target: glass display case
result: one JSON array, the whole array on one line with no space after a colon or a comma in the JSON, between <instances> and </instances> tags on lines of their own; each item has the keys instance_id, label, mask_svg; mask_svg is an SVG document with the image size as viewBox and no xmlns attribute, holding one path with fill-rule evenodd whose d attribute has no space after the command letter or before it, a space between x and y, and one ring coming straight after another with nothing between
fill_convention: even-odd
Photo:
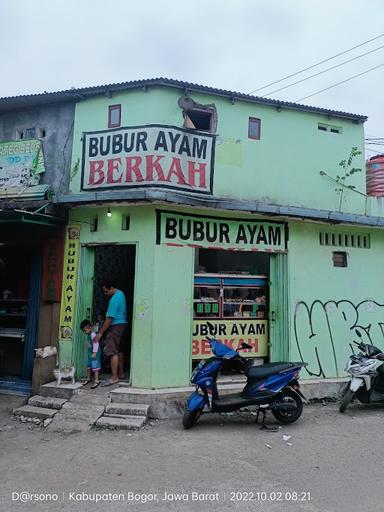
<instances>
[{"instance_id":1,"label":"glass display case","mask_svg":"<svg viewBox=\"0 0 384 512\"><path fill-rule=\"evenodd\" d=\"M267 276L253 276L203 275L195 275L194 288L194 319L201 319L207 318L224 319L247 318L267 319L268 315L267 302Z\"/></svg>"}]
</instances>

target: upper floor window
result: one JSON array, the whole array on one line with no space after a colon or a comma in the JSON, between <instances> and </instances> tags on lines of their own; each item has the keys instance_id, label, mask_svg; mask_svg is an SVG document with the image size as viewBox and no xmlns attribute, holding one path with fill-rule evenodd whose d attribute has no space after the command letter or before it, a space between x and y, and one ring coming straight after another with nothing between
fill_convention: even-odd
<instances>
[{"instance_id":1,"label":"upper floor window","mask_svg":"<svg viewBox=\"0 0 384 512\"><path fill-rule=\"evenodd\" d=\"M108 115L108 128L113 128L122 126L121 125L121 105L119 104L117 105L113 105L109 106Z\"/></svg>"},{"instance_id":2,"label":"upper floor window","mask_svg":"<svg viewBox=\"0 0 384 512\"><path fill-rule=\"evenodd\" d=\"M27 139L34 139L36 136L36 132L35 127L30 127L32 128L27 128L25 129L25 133L24 138Z\"/></svg>"},{"instance_id":3,"label":"upper floor window","mask_svg":"<svg viewBox=\"0 0 384 512\"><path fill-rule=\"evenodd\" d=\"M16 129L15 138L17 140L41 138L44 138L46 134L46 130L42 128L28 127L30 128L22 129Z\"/></svg>"},{"instance_id":4,"label":"upper floor window","mask_svg":"<svg viewBox=\"0 0 384 512\"><path fill-rule=\"evenodd\" d=\"M342 132L342 127L328 124L322 123L318 123L318 130L321 131L325 131L327 132L341 134Z\"/></svg>"},{"instance_id":5,"label":"upper floor window","mask_svg":"<svg viewBox=\"0 0 384 512\"><path fill-rule=\"evenodd\" d=\"M249 117L248 132L248 138L256 140L260 140L261 136L261 120L257 118L251 117Z\"/></svg>"},{"instance_id":6,"label":"upper floor window","mask_svg":"<svg viewBox=\"0 0 384 512\"><path fill-rule=\"evenodd\" d=\"M203 131L214 132L216 123L215 120L215 111L208 107L206 108L194 108L187 110L183 112L184 118L184 127L198 130Z\"/></svg>"}]
</instances>

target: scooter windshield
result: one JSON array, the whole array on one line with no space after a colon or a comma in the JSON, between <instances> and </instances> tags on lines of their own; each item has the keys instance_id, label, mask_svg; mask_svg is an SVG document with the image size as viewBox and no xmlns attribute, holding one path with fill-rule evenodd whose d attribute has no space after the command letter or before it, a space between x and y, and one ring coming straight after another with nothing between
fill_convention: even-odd
<instances>
[{"instance_id":1,"label":"scooter windshield","mask_svg":"<svg viewBox=\"0 0 384 512\"><path fill-rule=\"evenodd\" d=\"M212 353L217 357L225 359L231 359L239 355L238 354L238 353L224 344L214 339L211 339L210 341Z\"/></svg>"}]
</instances>

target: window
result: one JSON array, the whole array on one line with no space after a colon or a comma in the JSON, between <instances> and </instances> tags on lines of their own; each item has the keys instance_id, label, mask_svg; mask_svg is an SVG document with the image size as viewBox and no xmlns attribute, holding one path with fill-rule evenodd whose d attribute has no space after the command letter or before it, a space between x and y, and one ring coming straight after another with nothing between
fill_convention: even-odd
<instances>
[{"instance_id":1,"label":"window","mask_svg":"<svg viewBox=\"0 0 384 512\"><path fill-rule=\"evenodd\" d=\"M184 127L198 130L203 131L215 132L214 114L213 110L209 108L203 109L194 108L183 112L184 118Z\"/></svg>"},{"instance_id":2,"label":"window","mask_svg":"<svg viewBox=\"0 0 384 512\"><path fill-rule=\"evenodd\" d=\"M16 130L16 134L15 136L16 140L21 140L25 137L24 136L23 130L16 129L18 130Z\"/></svg>"},{"instance_id":3,"label":"window","mask_svg":"<svg viewBox=\"0 0 384 512\"><path fill-rule=\"evenodd\" d=\"M323 123L318 123L318 130L337 134L341 134L342 132L342 127L338 126L331 125Z\"/></svg>"},{"instance_id":4,"label":"window","mask_svg":"<svg viewBox=\"0 0 384 512\"><path fill-rule=\"evenodd\" d=\"M120 127L121 123L121 106L120 104L118 105L113 105L109 106L108 119L108 128L111 128Z\"/></svg>"},{"instance_id":5,"label":"window","mask_svg":"<svg viewBox=\"0 0 384 512\"><path fill-rule=\"evenodd\" d=\"M248 132L248 138L256 140L260 140L261 126L261 120L257 118L251 117L249 117Z\"/></svg>"},{"instance_id":6,"label":"window","mask_svg":"<svg viewBox=\"0 0 384 512\"><path fill-rule=\"evenodd\" d=\"M46 137L46 130L43 128L37 128L37 138L42 139Z\"/></svg>"},{"instance_id":7,"label":"window","mask_svg":"<svg viewBox=\"0 0 384 512\"><path fill-rule=\"evenodd\" d=\"M333 252L333 266L336 267L347 267L347 253L345 252Z\"/></svg>"},{"instance_id":8,"label":"window","mask_svg":"<svg viewBox=\"0 0 384 512\"><path fill-rule=\"evenodd\" d=\"M123 215L122 218L122 230L129 230L130 228L130 216L128 215Z\"/></svg>"},{"instance_id":9,"label":"window","mask_svg":"<svg viewBox=\"0 0 384 512\"><path fill-rule=\"evenodd\" d=\"M353 234L349 234L337 232L331 233L323 232L319 232L319 241L320 245L327 246L332 246L349 247L369 249L370 247L370 235L362 233Z\"/></svg>"},{"instance_id":10,"label":"window","mask_svg":"<svg viewBox=\"0 0 384 512\"><path fill-rule=\"evenodd\" d=\"M92 218L90 224L90 232L97 232L98 230L98 217L96 216Z\"/></svg>"},{"instance_id":11,"label":"window","mask_svg":"<svg viewBox=\"0 0 384 512\"><path fill-rule=\"evenodd\" d=\"M27 128L25 131L25 139L34 139L36 136L36 132L35 127L31 127L33 128Z\"/></svg>"}]
</instances>

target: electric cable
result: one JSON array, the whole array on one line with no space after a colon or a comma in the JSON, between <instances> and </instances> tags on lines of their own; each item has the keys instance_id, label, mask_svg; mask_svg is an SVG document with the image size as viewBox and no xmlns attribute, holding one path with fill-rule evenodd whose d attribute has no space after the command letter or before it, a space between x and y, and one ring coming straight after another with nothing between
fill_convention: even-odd
<instances>
[{"instance_id":1,"label":"electric cable","mask_svg":"<svg viewBox=\"0 0 384 512\"><path fill-rule=\"evenodd\" d=\"M359 44L348 49L338 53L328 58L322 60L310 66L293 73L273 82L271 82L263 86L248 93L248 94L252 94L266 88L281 82L287 79L297 75L318 66L324 63L334 59L355 49L365 45L384 36L384 33L365 41Z\"/></svg>"},{"instance_id":2,"label":"electric cable","mask_svg":"<svg viewBox=\"0 0 384 512\"><path fill-rule=\"evenodd\" d=\"M369 69L361 73L352 76L342 81L325 88L317 91L311 94L296 100L293 102L300 102L306 99L321 93L325 91L347 82L353 79L364 75L383 66L384 66L384 63Z\"/></svg>"},{"instance_id":3,"label":"electric cable","mask_svg":"<svg viewBox=\"0 0 384 512\"><path fill-rule=\"evenodd\" d=\"M364 53L338 64L330 67L324 70L319 72L297 81L270 92L264 94L260 97L265 97L281 91L303 82L337 68L360 58L384 48L384 45L383 45Z\"/></svg>"}]
</instances>

